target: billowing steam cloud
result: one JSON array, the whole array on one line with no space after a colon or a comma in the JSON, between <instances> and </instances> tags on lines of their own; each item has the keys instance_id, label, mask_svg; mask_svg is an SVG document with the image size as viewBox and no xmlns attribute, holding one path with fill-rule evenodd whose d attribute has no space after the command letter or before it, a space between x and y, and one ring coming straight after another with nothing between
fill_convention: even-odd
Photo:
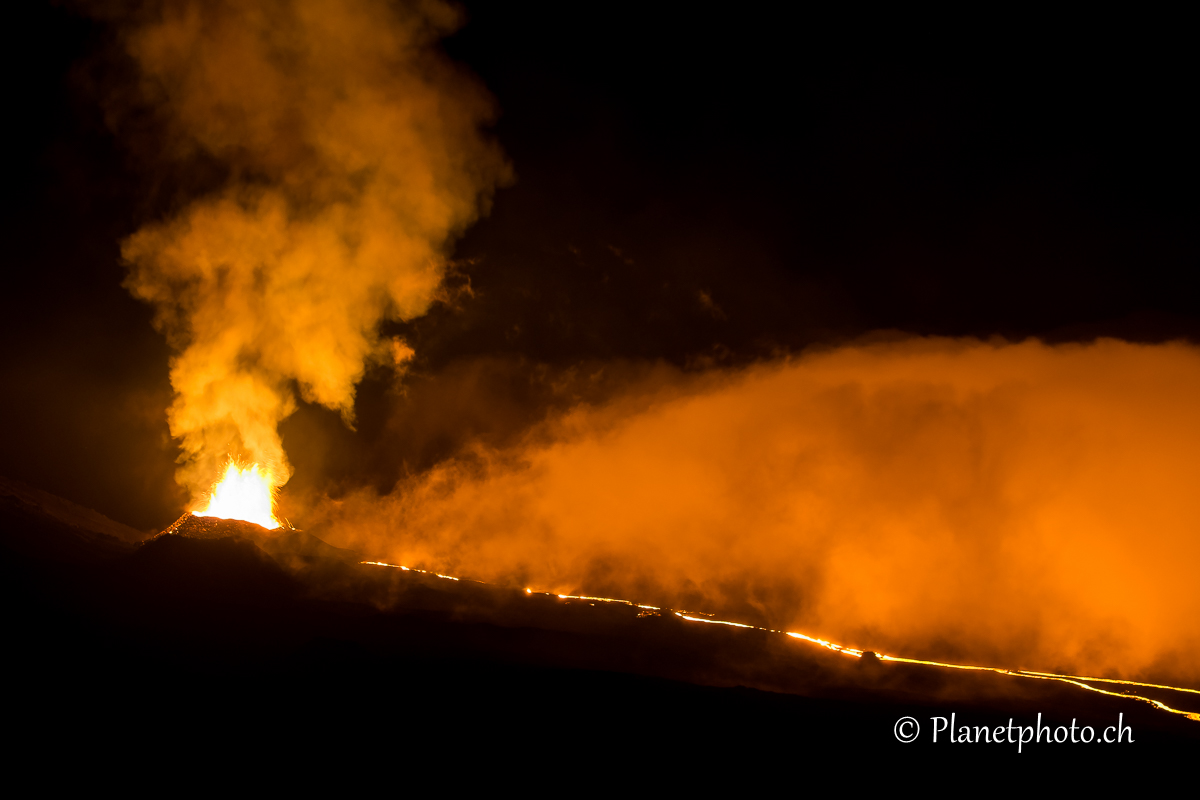
<instances>
[{"instance_id":1,"label":"billowing steam cloud","mask_svg":"<svg viewBox=\"0 0 1200 800\"><path fill-rule=\"evenodd\" d=\"M615 596L723 612L735 618L835 637L848 644L902 654L965 658L1005 666L1199 678L1200 598L1195 590L1200 564L1200 350L1183 344L1140 346L1113 341L1057 346L912 339L901 343L846 347L737 371L658 377L605 404L577 408L532 432L520 448L479 451L404 483L389 497L355 494L324 506L327 536L399 563L543 589Z\"/></svg>"},{"instance_id":2,"label":"billowing steam cloud","mask_svg":"<svg viewBox=\"0 0 1200 800\"><path fill-rule=\"evenodd\" d=\"M372 359L401 362L412 353L403 342L380 340L378 323L385 318L407 319L423 313L438 296L446 244L477 217L508 169L501 153L479 133L492 114L488 96L430 48L459 22L453 8L434 1L399 7L381 0L180 0L142 8L127 27L126 48L141 70L143 94L164 116L179 155L208 160L228 175L220 189L187 205L165 221L145 227L123 242L130 291L157 306L157 321L179 353L170 369L176 399L169 413L172 434L182 440L185 459L179 479L199 496L220 473L221 462L230 454L270 464L280 484L291 474L276 427L294 408L293 386L305 400L338 410L351 422L356 384Z\"/></svg>"}]
</instances>

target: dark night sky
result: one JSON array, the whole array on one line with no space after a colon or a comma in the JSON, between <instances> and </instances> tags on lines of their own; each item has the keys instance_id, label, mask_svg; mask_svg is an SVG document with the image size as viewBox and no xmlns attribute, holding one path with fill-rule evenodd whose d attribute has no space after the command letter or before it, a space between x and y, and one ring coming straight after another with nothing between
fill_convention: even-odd
<instances>
[{"instance_id":1,"label":"dark night sky","mask_svg":"<svg viewBox=\"0 0 1200 800\"><path fill-rule=\"evenodd\" d=\"M468 24L444 45L494 93L502 115L494 131L514 165L518 181L498 193L491 215L468 232L455 251L459 301L397 328L419 353L401 395L388 375L370 375L361 390L358 431L345 431L330 412L305 407L283 426L298 485L323 488L370 482L386 487L403 471L424 469L474 436L502 442L563 399L556 388L571 368L667 361L691 369L743 363L886 330L935 335L1082 340L1105 334L1149 341L1200 337L1197 218L1196 52L1172 20L825 18L804 11L738 8L698 16L694 6L467 4ZM96 87L120 73L103 60L111 33L58 4L28 3L5 24L8 167L4 188L5 287L0 303L2 474L41 486L146 530L168 523L184 502L171 477L175 452L166 428L168 348L150 324L151 311L125 293L117 243L184 193L141 168L136 147L106 129Z\"/></svg>"}]
</instances>

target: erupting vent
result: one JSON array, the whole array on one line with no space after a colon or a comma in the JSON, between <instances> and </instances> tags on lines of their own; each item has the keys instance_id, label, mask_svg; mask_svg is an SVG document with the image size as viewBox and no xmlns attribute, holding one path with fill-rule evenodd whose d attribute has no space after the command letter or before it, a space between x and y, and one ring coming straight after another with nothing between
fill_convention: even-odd
<instances>
[{"instance_id":1,"label":"erupting vent","mask_svg":"<svg viewBox=\"0 0 1200 800\"><path fill-rule=\"evenodd\" d=\"M271 530L279 528L281 524L274 514L274 495L275 487L271 471L256 464L241 468L231 459L221 480L214 484L208 505L202 510L191 512L198 517L212 517L250 522Z\"/></svg>"}]
</instances>

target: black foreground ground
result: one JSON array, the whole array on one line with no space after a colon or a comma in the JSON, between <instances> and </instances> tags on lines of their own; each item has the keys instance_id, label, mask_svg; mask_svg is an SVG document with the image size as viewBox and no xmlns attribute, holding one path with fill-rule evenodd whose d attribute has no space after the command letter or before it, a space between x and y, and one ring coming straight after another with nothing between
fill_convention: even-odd
<instances>
[{"instance_id":1,"label":"black foreground ground","mask_svg":"<svg viewBox=\"0 0 1200 800\"><path fill-rule=\"evenodd\" d=\"M302 532L269 533L251 524L189 518L152 538L61 499L0 478L0 562L8 685L5 719L13 743L5 754L10 768L34 770L57 779L119 780L170 766L199 782L230 770L261 770L301 783L321 773L342 781L508 785L524 792L562 791L628 781L705 782L720 776L748 785L817 780L882 789L898 778L1052 776L1066 782L1192 772L1200 749L1200 724L1128 699L1103 697L1059 683L852 659L765 632L694 623L628 606L569 600L359 563L359 557ZM1134 743L1082 744L949 743L945 731L931 741L932 718L955 716L956 726L1034 725L1039 712L1049 725L1129 726ZM893 725L907 715L922 725L916 743L898 743Z\"/></svg>"}]
</instances>

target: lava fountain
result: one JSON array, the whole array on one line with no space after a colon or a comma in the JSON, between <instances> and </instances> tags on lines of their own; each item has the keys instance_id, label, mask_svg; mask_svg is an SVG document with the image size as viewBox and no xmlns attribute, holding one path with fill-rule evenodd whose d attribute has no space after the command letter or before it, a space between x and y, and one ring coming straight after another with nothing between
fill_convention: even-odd
<instances>
[{"instance_id":1,"label":"lava fountain","mask_svg":"<svg viewBox=\"0 0 1200 800\"><path fill-rule=\"evenodd\" d=\"M243 468L231 459L222 478L213 485L208 504L204 509L192 512L194 516L241 520L259 525L269 530L280 528L281 524L274 514L275 481L271 470L255 463Z\"/></svg>"}]
</instances>

